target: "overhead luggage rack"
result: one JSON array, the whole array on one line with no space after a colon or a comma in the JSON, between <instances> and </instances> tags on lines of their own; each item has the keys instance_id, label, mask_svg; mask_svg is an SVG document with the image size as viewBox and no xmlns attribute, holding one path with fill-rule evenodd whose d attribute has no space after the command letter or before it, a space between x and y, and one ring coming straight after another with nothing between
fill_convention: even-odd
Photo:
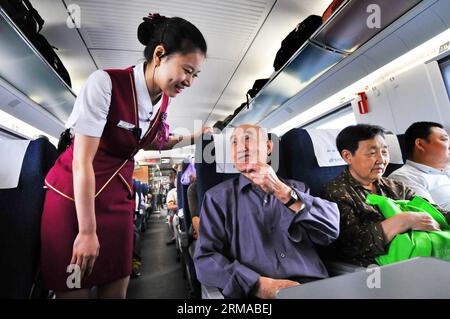
<instances>
[{"instance_id":1,"label":"overhead luggage rack","mask_svg":"<svg viewBox=\"0 0 450 319\"><path fill-rule=\"evenodd\" d=\"M443 0L347 0L333 14L300 48L282 68L272 76L268 82L250 102L248 108L244 108L228 125L233 127L246 123L277 126L305 109L295 109L292 101L300 99L309 89L335 76L339 79L344 75L339 73L344 68L348 73L347 81L339 81L332 86L328 86L321 91L321 99L328 97L375 70L379 67L403 54L405 49L413 49L408 47L411 43L401 43L393 49L391 45L386 48L386 54L381 54L379 58L373 58L370 54L371 49L377 49L379 42L398 31L404 33L404 29L410 28L413 20L422 20L418 16L423 12L447 6ZM356 57L367 53L372 64L360 71L349 72L349 65ZM418 41L429 38L445 30L445 17L444 23L430 26L423 26L426 30L419 32ZM380 26L369 27L371 14L376 14L377 9L380 13ZM314 97L308 96L308 101L319 100L316 91ZM362 68L358 63L355 68ZM284 110L282 116L277 115Z\"/></svg>"},{"instance_id":2,"label":"overhead luggage rack","mask_svg":"<svg viewBox=\"0 0 450 319\"><path fill-rule=\"evenodd\" d=\"M331 48L345 52L352 53L378 33L420 2L422 0L383 0L371 1L363 0L355 1L353 0L344 5L321 29L318 33L311 38L316 42L323 44ZM380 27L377 26L374 19L379 12L379 17Z\"/></svg>"},{"instance_id":3,"label":"overhead luggage rack","mask_svg":"<svg viewBox=\"0 0 450 319\"><path fill-rule=\"evenodd\" d=\"M55 123L53 130L60 130L62 123L66 121L73 107L76 96L72 90L48 63L35 48L9 17L0 6L0 78L10 86L14 88L42 108L40 114L44 117L42 121L48 123L49 119ZM27 118L27 112L18 112L15 116L39 128L34 122L39 120ZM8 90L10 89L0 86L0 90ZM4 109L3 104L0 107Z\"/></svg>"},{"instance_id":4,"label":"overhead luggage rack","mask_svg":"<svg viewBox=\"0 0 450 319\"><path fill-rule=\"evenodd\" d=\"M343 59L345 55L340 53L329 51L311 42L307 42L301 49L296 58L290 60L271 82L264 87L251 103L249 109L244 109L231 123L233 126L252 122L256 118L260 119L264 118L320 76Z\"/></svg>"}]
</instances>

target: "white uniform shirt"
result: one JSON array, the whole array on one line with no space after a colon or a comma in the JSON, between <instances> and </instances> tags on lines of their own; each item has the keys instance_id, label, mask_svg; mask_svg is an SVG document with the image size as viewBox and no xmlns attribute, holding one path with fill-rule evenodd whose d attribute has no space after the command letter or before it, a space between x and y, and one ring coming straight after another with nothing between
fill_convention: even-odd
<instances>
[{"instance_id":1,"label":"white uniform shirt","mask_svg":"<svg viewBox=\"0 0 450 319\"><path fill-rule=\"evenodd\" d=\"M442 171L431 167L408 160L407 160L404 166L390 174L389 177L390 178L400 181L414 190L418 196L420 196L446 210L450 210L450 170L446 170Z\"/></svg>"},{"instance_id":2,"label":"white uniform shirt","mask_svg":"<svg viewBox=\"0 0 450 319\"><path fill-rule=\"evenodd\" d=\"M97 70L91 74L78 95L71 114L66 124L66 128L73 128L74 132L80 134L93 137L101 137L106 121L109 110L111 99L112 83L108 73L102 70ZM148 129L150 124L149 118L152 122L162 103L162 98L153 106L147 87L144 75L144 63L140 63L134 67L134 77L138 108L139 118L139 126L142 130L141 139Z\"/></svg>"}]
</instances>

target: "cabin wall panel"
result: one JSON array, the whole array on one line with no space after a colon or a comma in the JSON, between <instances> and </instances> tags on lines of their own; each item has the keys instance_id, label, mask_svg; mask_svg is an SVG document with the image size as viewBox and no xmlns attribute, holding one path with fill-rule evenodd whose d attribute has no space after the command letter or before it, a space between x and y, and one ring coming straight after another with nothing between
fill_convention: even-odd
<instances>
[{"instance_id":1,"label":"cabin wall panel","mask_svg":"<svg viewBox=\"0 0 450 319\"><path fill-rule=\"evenodd\" d=\"M370 86L367 95L369 110L368 114L360 114L356 103L353 103L353 109L358 123L367 123L379 125L398 134L402 134L413 122L420 121L432 121L441 123L448 128L450 128L450 105L439 69L437 62L432 62L428 64L421 64L406 71L395 75L389 76L378 84Z\"/></svg>"},{"instance_id":2,"label":"cabin wall panel","mask_svg":"<svg viewBox=\"0 0 450 319\"><path fill-rule=\"evenodd\" d=\"M393 132L397 131L396 127L397 127L390 105L386 87L383 82L378 85L371 86L366 92L369 112L365 114L360 114L358 107L357 101L352 102L352 106L355 116L357 123L364 123L383 126L382 127Z\"/></svg>"},{"instance_id":3,"label":"cabin wall panel","mask_svg":"<svg viewBox=\"0 0 450 319\"><path fill-rule=\"evenodd\" d=\"M406 24L396 31L396 35L408 48L408 50L411 50L435 36L442 32L446 27L446 25L434 11L430 10L426 10L419 15L414 19Z\"/></svg>"},{"instance_id":4,"label":"cabin wall panel","mask_svg":"<svg viewBox=\"0 0 450 319\"><path fill-rule=\"evenodd\" d=\"M431 84L431 87L433 91L433 97L435 101L438 106L439 112L441 118L441 122L450 132L450 102L446 87L443 79L442 74L437 61L433 61L425 65L428 78Z\"/></svg>"},{"instance_id":5,"label":"cabin wall panel","mask_svg":"<svg viewBox=\"0 0 450 319\"><path fill-rule=\"evenodd\" d=\"M443 0L439 1L431 7L431 10L438 16L439 16L442 21L446 24L449 29L450 27L450 1L446 0Z\"/></svg>"}]
</instances>

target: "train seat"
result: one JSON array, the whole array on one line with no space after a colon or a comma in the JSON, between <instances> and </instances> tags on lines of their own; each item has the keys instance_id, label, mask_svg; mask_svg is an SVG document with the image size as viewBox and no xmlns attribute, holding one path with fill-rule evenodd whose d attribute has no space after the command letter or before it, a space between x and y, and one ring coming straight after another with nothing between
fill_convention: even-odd
<instances>
[{"instance_id":1,"label":"train seat","mask_svg":"<svg viewBox=\"0 0 450 319\"><path fill-rule=\"evenodd\" d=\"M42 137L28 143L23 159L17 186L10 188L0 188L0 247L0 298L16 298L23 299L32 297L34 285L38 276L38 269L40 250L40 225L43 206L45 196L44 181L46 175L55 162L57 153L56 149L46 138ZM11 159L15 156L11 152L11 145L26 142L19 140L0 140L1 153ZM7 173L7 165L1 165L2 177Z\"/></svg>"}]
</instances>

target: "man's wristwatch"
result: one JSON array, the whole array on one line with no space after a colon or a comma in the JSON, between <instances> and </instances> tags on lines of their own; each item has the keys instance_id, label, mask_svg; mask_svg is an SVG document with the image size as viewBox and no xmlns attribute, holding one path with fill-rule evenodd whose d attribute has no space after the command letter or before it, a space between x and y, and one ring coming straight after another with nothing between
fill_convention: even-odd
<instances>
[{"instance_id":1,"label":"man's wristwatch","mask_svg":"<svg viewBox=\"0 0 450 319\"><path fill-rule=\"evenodd\" d=\"M285 206L289 208L292 205L299 200L299 198L296 192L292 189L291 188L290 194L290 198L288 202L284 204Z\"/></svg>"}]
</instances>

